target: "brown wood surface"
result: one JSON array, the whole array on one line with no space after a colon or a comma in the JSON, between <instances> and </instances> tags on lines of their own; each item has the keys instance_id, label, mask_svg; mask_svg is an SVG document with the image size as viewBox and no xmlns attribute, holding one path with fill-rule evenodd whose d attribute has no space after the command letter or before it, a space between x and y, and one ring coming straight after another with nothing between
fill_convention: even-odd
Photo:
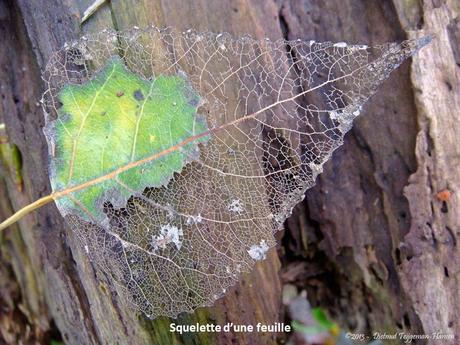
<instances>
[{"instance_id":1,"label":"brown wood surface","mask_svg":"<svg viewBox=\"0 0 460 345\"><path fill-rule=\"evenodd\" d=\"M105 4L83 25L79 24L83 12L90 3L86 0L3 0L0 4L0 122L5 122L9 142L18 146L22 156L23 190L4 166L4 183L0 184L0 214L2 219L16 210L50 191L46 166L46 143L41 131L44 122L39 100L43 91L40 72L52 52L83 32L93 32L109 27L120 29L151 24L218 32L225 31L235 35L249 34L258 37L344 41L371 45L431 33L436 39L409 63L397 70L365 108L364 114L346 137L344 146L336 152L315 186L287 223L278 252L274 251L212 308L202 308L192 315L181 318L179 322L251 323L271 323L285 319L281 298L282 283L290 283L305 288L312 303L327 309L343 328L358 331L403 331L420 334L436 331L456 334L456 341L429 342L433 344L460 344L460 254L457 242L460 232L460 94L459 90L460 42L460 4L455 0L336 0L318 1L296 0L193 0L114 0ZM68 344L272 344L283 341L284 335L253 333L182 336L169 333L168 319L148 320L121 305L106 280L95 272L53 204L28 216L0 236L0 344L45 344L60 337Z\"/></svg>"}]
</instances>

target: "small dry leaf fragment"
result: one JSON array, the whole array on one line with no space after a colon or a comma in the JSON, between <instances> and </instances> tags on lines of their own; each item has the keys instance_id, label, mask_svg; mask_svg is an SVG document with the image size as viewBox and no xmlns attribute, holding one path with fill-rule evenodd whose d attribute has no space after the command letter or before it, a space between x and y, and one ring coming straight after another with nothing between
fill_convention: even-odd
<instances>
[{"instance_id":1,"label":"small dry leaf fragment","mask_svg":"<svg viewBox=\"0 0 460 345\"><path fill-rule=\"evenodd\" d=\"M451 192L447 189L446 189L439 191L436 195L436 196L439 201L446 202L450 199L451 195Z\"/></svg>"}]
</instances>

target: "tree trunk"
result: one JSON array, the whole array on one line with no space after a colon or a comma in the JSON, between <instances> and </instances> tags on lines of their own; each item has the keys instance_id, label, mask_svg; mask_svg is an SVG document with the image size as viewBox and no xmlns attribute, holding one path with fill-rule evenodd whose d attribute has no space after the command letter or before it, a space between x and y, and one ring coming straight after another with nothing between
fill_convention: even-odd
<instances>
[{"instance_id":1,"label":"tree trunk","mask_svg":"<svg viewBox=\"0 0 460 345\"><path fill-rule=\"evenodd\" d=\"M4 0L0 5L0 122L5 122L7 135L1 151L4 180L0 185L0 215L2 219L28 203L50 192L47 171L47 147L42 131L44 120L39 100L43 91L40 73L51 53L82 33L95 32L108 27L119 30L135 26L172 26L181 29L193 28L199 31L228 32L236 36L247 34L257 37L342 41L372 45L421 35L416 30L435 35L435 40L411 61L398 69L366 106L364 115L345 138L345 145L336 152L313 188L307 192L307 197L288 221L277 252L274 251L212 308L202 308L173 322L183 323L249 324L283 322L286 318L281 296L282 286L288 283L307 291L310 303L326 308L343 329L371 334L375 331L391 333L430 334L437 331L457 335L455 340L428 340L429 344L457 344L460 333L460 253L456 242L460 232L460 175L457 167L460 163L459 126L460 6L457 1L349 0L310 1L306 0L192 0L113 0L104 4L80 27L80 18L90 1ZM170 319L162 318L151 321L124 307L103 277L98 276L55 207L51 204L28 216L0 236L0 344L46 344L61 337L66 344L275 344L291 336L283 333L201 333L184 336L169 331ZM21 155L22 165L15 163L14 158Z\"/></svg>"}]
</instances>

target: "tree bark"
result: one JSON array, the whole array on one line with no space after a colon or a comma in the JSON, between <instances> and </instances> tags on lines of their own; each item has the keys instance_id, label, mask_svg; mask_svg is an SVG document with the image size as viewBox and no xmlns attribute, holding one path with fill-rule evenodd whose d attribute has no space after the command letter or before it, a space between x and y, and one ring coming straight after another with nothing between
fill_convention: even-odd
<instances>
[{"instance_id":1,"label":"tree bark","mask_svg":"<svg viewBox=\"0 0 460 345\"><path fill-rule=\"evenodd\" d=\"M460 175L455 169L459 158L459 63L459 5L455 1L391 2L362 1L330 1L306 9L303 2L288 2L281 11L289 34L295 37L306 35L325 40L339 40L375 43L418 36L423 33L435 35L433 43L395 73L366 106L366 115L357 120L343 147L336 153L315 187L308 192L304 205L298 207L299 216L288 221L291 237L289 243L296 246L301 262L303 253L309 253L309 269L314 275L302 275L299 285L308 286L309 296L319 305L330 303L331 312L342 320L341 324L368 333L372 330L391 333L430 334L437 332L457 335L453 341L430 339L429 344L457 344L459 335L459 278L458 267L459 253L457 242L460 226L458 190ZM298 244L302 238L308 238L308 248ZM443 195L451 195L444 201Z\"/></svg>"},{"instance_id":2,"label":"tree bark","mask_svg":"<svg viewBox=\"0 0 460 345\"><path fill-rule=\"evenodd\" d=\"M402 331L414 334L449 333L457 335L453 342L430 340L429 344L457 344L460 333L459 250L456 242L460 232L460 175L455 168L460 164L459 126L460 7L455 0L392 1L368 0L333 0L323 1L289 0L184 1L176 0L113 0L103 5L81 26L80 19L90 1L7 0L0 3L0 110L0 119L6 126L8 145L16 145L22 157L22 167L12 165L11 160L3 159L4 184L0 183L0 214L2 219L28 203L50 192L47 170L47 148L41 129L44 122L39 100L43 91L40 73L51 53L82 33L93 32L109 27L119 30L136 25L140 27L151 25L230 33L236 36L247 34L258 37L344 41L371 45L429 33L435 35L433 43L394 73L365 108L365 113L346 137L344 146L336 152L313 188L288 222L277 252L273 249L266 261L261 262L227 295L210 308L203 308L174 322L183 323L249 324L282 322L286 317L281 300L282 285L288 283L307 290L309 302L327 309L342 328L365 333ZM199 334L184 336L169 332L170 319L148 320L120 304L108 281L96 273L54 205L48 205L28 216L0 236L0 344L46 344L61 337L66 344L273 344L288 338L286 334L242 333Z\"/></svg>"}]
</instances>

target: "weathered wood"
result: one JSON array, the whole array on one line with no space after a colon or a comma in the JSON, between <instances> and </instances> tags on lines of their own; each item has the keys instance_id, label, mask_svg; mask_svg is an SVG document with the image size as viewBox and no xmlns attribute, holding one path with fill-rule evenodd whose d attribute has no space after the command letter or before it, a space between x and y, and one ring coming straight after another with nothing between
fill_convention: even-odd
<instances>
[{"instance_id":1,"label":"weathered wood","mask_svg":"<svg viewBox=\"0 0 460 345\"><path fill-rule=\"evenodd\" d=\"M117 297L110 288L111 282L105 281L103 276L96 276L92 266L70 232L62 222L53 205L38 214L38 222L46 225L37 229L32 216L19 224L29 236L36 236L35 242L29 242L30 247L39 249L31 259L44 267L45 271L36 273L46 286L47 303L50 313L48 321L53 317L65 341L72 344L119 344L181 343L187 341L202 344L228 343L235 341L239 343L273 343L276 335L251 333L233 334L211 334L201 333L194 336L180 336L169 331L169 320L165 318L149 321L132 310L120 305ZM162 7L152 7L150 2L120 2L114 1L103 6L82 28L82 32L95 32L107 27L126 28L134 25L146 26L153 22L160 26L170 25L183 29L190 27L218 31L231 31L235 34L251 33L260 37L267 35L276 37L264 19L269 16L276 23L276 6L255 6L244 2L239 9L244 13L241 17L228 18L224 24L216 14L236 13L230 5L223 6L217 1L213 3L197 2L189 9L183 7L179 0L175 5L170 2ZM183 323L208 322L241 324L272 323L279 320L280 311L280 285L277 273L279 265L276 253L272 252L266 261L258 265L251 274L245 275L241 284L213 307L199 310L195 314L181 318L176 322ZM9 12L15 15L21 12L41 68L53 51L78 34L78 17L87 4L65 8L44 1L34 3L22 2L17 9L10 5ZM35 144L18 142L12 134L11 140L17 143L24 157L24 177L28 191L32 191L31 199L49 191L46 175L45 144L42 137L35 139ZM34 167L35 174L28 174L30 155L39 152L43 157ZM9 132L22 125L16 118L4 116ZM36 81L37 90L33 90L27 99L39 100L41 83ZM32 56L30 46L26 41L22 49ZM201 16L190 16L188 10L197 11ZM25 204L28 200L17 200L16 208L21 204ZM258 16L254 18L249 13L258 10ZM35 76L39 77L39 71L35 69ZM41 126L36 126L33 130L37 132ZM65 30L61 30L60 25L65 25ZM30 147L34 147L36 151L31 152ZM42 178L40 185L35 182ZM37 118L42 118L42 114L37 114ZM17 26L23 24L18 20Z\"/></svg>"},{"instance_id":2,"label":"weathered wood","mask_svg":"<svg viewBox=\"0 0 460 345\"><path fill-rule=\"evenodd\" d=\"M307 198L303 206L298 208L298 221L294 216L290 221L290 242L297 247L300 261L305 252L309 253L311 277L302 272L300 285L307 286L314 283L315 288L308 289L310 299L322 306L330 304L330 311L356 332L405 332L409 334L431 334L437 332L457 335L455 340L431 340L429 344L458 344L459 281L458 262L460 255L457 243L460 228L457 191L460 175L457 170L459 155L459 54L459 4L454 1L333 1L312 3L306 6L304 2L287 1L281 11L289 37L310 36L322 40L340 40L375 43L433 34L435 41L396 72L365 108L366 115L357 120L343 147L336 153L313 189L307 192ZM445 203L437 198L437 192L449 190L452 196ZM309 239L307 249L301 244L305 238Z\"/></svg>"},{"instance_id":3,"label":"weathered wood","mask_svg":"<svg viewBox=\"0 0 460 345\"><path fill-rule=\"evenodd\" d=\"M415 92L418 130L415 150L417 169L410 177L404 193L408 201L412 217L410 231L404 237L404 248L410 248L411 252L403 256L398 272L402 285L422 323L424 331L430 333L447 331L456 335L456 340L452 343L458 343L460 334L460 250L457 244L460 234L460 174L458 168L460 164L460 57L458 49L460 45L460 3L456 1L436 2L427 1L423 7L421 19L423 31L434 35L436 39L430 48L422 52L412 65L411 77ZM407 10L398 13L411 37L415 34L408 31L417 26L417 22L411 19ZM443 339L432 343L447 344Z\"/></svg>"},{"instance_id":4,"label":"weathered wood","mask_svg":"<svg viewBox=\"0 0 460 345\"><path fill-rule=\"evenodd\" d=\"M0 188L0 218L50 191L46 168L46 145L41 131L43 115L38 101L42 92L40 72L52 52L79 34L109 27L120 29L151 24L218 32L225 31L238 35L249 33L256 37L328 40L372 44L403 40L406 36L421 35L410 30L420 30L438 35L433 44L395 72L366 107L365 112L318 180L318 185L307 193L307 198L290 220L283 239L282 278L308 290L311 303L328 308L343 327L358 331L403 331L420 334L438 331L460 335L459 252L457 241L460 229L458 153L459 124L459 7L456 1L350 0L308 1L294 0L270 1L206 1L114 0L105 4L80 28L79 21L90 1L9 0L0 2L0 121L5 122L10 142L17 145L23 157L24 192L19 191L9 175L5 177L6 187ZM46 343L58 329L67 344L275 344L276 335L251 333L210 335L201 333L188 338L169 333L169 319L148 320L121 305L105 277L97 274L52 204L22 220L0 237L0 304L0 337L13 345L22 341ZM181 318L177 322L270 323L283 319L278 256L273 250L268 259L260 264L228 295L211 308L202 308L192 315ZM435 195L442 190L450 190L450 199L442 202ZM8 320L15 320L19 326L6 334ZM291 274L298 263L309 265L299 273Z\"/></svg>"}]
</instances>

